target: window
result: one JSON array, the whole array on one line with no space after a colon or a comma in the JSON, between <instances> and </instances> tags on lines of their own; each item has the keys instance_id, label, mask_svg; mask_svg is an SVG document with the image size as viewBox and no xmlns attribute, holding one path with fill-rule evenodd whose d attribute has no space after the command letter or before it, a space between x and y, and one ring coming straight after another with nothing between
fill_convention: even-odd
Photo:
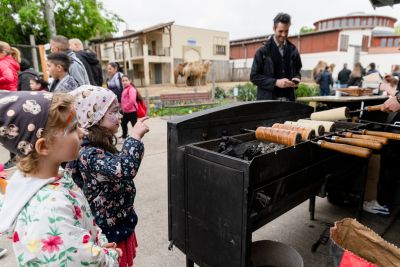
<instances>
[{"instance_id":1,"label":"window","mask_svg":"<svg viewBox=\"0 0 400 267\"><path fill-rule=\"evenodd\" d=\"M322 24L322 28L320 29L325 29L326 27L326 23L325 20Z\"/></svg>"},{"instance_id":2,"label":"window","mask_svg":"<svg viewBox=\"0 0 400 267\"><path fill-rule=\"evenodd\" d=\"M382 26L382 18L379 18L379 21L378 26Z\"/></svg>"},{"instance_id":3,"label":"window","mask_svg":"<svg viewBox=\"0 0 400 267\"><path fill-rule=\"evenodd\" d=\"M388 38L387 45L387 47L393 47L393 38Z\"/></svg>"},{"instance_id":4,"label":"window","mask_svg":"<svg viewBox=\"0 0 400 267\"><path fill-rule=\"evenodd\" d=\"M353 27L354 25L354 19L352 18L348 20L348 25L349 27Z\"/></svg>"},{"instance_id":5,"label":"window","mask_svg":"<svg viewBox=\"0 0 400 267\"><path fill-rule=\"evenodd\" d=\"M368 26L372 26L373 24L373 20L374 19L370 18L368 20Z\"/></svg>"},{"instance_id":6,"label":"window","mask_svg":"<svg viewBox=\"0 0 400 267\"><path fill-rule=\"evenodd\" d=\"M356 18L355 21L355 26L360 26L360 18Z\"/></svg>"},{"instance_id":7,"label":"window","mask_svg":"<svg viewBox=\"0 0 400 267\"><path fill-rule=\"evenodd\" d=\"M339 28L340 24L339 26L340 20L335 20L334 22L334 26L335 28Z\"/></svg>"},{"instance_id":8,"label":"window","mask_svg":"<svg viewBox=\"0 0 400 267\"><path fill-rule=\"evenodd\" d=\"M229 45L229 43L225 37L214 36L213 39L213 49L214 55L226 55L226 48L227 42Z\"/></svg>"},{"instance_id":9,"label":"window","mask_svg":"<svg viewBox=\"0 0 400 267\"><path fill-rule=\"evenodd\" d=\"M380 41L380 47L386 47L386 38L382 38Z\"/></svg>"},{"instance_id":10,"label":"window","mask_svg":"<svg viewBox=\"0 0 400 267\"><path fill-rule=\"evenodd\" d=\"M366 19L362 19L361 21L361 25L363 26L367 26L366 25L367 20Z\"/></svg>"},{"instance_id":11,"label":"window","mask_svg":"<svg viewBox=\"0 0 400 267\"><path fill-rule=\"evenodd\" d=\"M345 51L345 53L348 49L349 37L348 35L341 35L340 38L341 36L340 43L340 51Z\"/></svg>"},{"instance_id":12,"label":"window","mask_svg":"<svg viewBox=\"0 0 400 267\"><path fill-rule=\"evenodd\" d=\"M367 35L363 35L362 38L362 44L361 51L368 51L369 40L369 36Z\"/></svg>"},{"instance_id":13,"label":"window","mask_svg":"<svg viewBox=\"0 0 400 267\"><path fill-rule=\"evenodd\" d=\"M346 23L346 19L342 19L341 23L341 27L343 27L347 26Z\"/></svg>"},{"instance_id":14,"label":"window","mask_svg":"<svg viewBox=\"0 0 400 267\"><path fill-rule=\"evenodd\" d=\"M375 16L373 26L377 26L378 24L378 18L376 17Z\"/></svg>"},{"instance_id":15,"label":"window","mask_svg":"<svg viewBox=\"0 0 400 267\"><path fill-rule=\"evenodd\" d=\"M394 42L394 47L398 47L399 45L399 43L400 39L398 38L396 38Z\"/></svg>"},{"instance_id":16,"label":"window","mask_svg":"<svg viewBox=\"0 0 400 267\"><path fill-rule=\"evenodd\" d=\"M217 55L226 55L226 46L224 45L215 45L215 50L214 54Z\"/></svg>"},{"instance_id":17,"label":"window","mask_svg":"<svg viewBox=\"0 0 400 267\"><path fill-rule=\"evenodd\" d=\"M329 22L328 20L328 24L327 28L330 29L331 29L333 25L333 21L331 19Z\"/></svg>"}]
</instances>

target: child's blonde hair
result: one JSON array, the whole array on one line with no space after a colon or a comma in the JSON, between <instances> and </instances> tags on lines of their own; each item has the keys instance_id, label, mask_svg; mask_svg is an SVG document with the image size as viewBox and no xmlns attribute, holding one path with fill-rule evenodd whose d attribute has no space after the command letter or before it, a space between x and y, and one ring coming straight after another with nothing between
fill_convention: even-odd
<instances>
[{"instance_id":1,"label":"child's blonde hair","mask_svg":"<svg viewBox=\"0 0 400 267\"><path fill-rule=\"evenodd\" d=\"M21 62L21 55L20 51L16 48L15 47L11 47L8 43L1 41L0 42L0 53L10 54L14 59L15 60L19 63Z\"/></svg>"},{"instance_id":2,"label":"child's blonde hair","mask_svg":"<svg viewBox=\"0 0 400 267\"><path fill-rule=\"evenodd\" d=\"M55 134L64 127L67 121L73 107L74 100L72 96L68 94L62 93L54 93L48 116L48 119L45 127L42 133L41 137L45 138L51 143ZM18 167L22 172L27 173L33 173L37 171L39 163L39 155L35 149L28 155L23 157L18 156L17 159L18 163Z\"/></svg>"}]
</instances>

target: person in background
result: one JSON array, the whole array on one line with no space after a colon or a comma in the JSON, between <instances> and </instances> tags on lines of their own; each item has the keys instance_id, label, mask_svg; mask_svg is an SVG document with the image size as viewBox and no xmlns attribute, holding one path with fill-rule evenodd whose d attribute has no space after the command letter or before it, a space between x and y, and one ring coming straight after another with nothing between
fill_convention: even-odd
<instances>
[{"instance_id":1,"label":"person in background","mask_svg":"<svg viewBox=\"0 0 400 267\"><path fill-rule=\"evenodd\" d=\"M343 64L343 68L338 74L338 80L340 83L340 87L343 88L347 88L347 83L349 80L351 73L351 72L347 67L347 63L345 63Z\"/></svg>"},{"instance_id":2,"label":"person in background","mask_svg":"<svg viewBox=\"0 0 400 267\"><path fill-rule=\"evenodd\" d=\"M397 88L395 87L386 87L385 91L386 91L389 96L389 99L386 100L383 105L382 111L391 112L399 112L400 110L400 81L397 81ZM388 79L395 80L395 79L392 75L391 78L385 77L385 79Z\"/></svg>"},{"instance_id":3,"label":"person in background","mask_svg":"<svg viewBox=\"0 0 400 267\"><path fill-rule=\"evenodd\" d=\"M373 74L374 73L378 73L381 78L382 78L382 77L379 72L376 68L376 67L375 63L371 62L368 66L368 70L366 74L367 75Z\"/></svg>"},{"instance_id":4,"label":"person in background","mask_svg":"<svg viewBox=\"0 0 400 267\"><path fill-rule=\"evenodd\" d=\"M362 63L355 63L353 70L350 75L349 81L347 83L348 86L355 86L360 87L362 86L363 72L363 66L360 64Z\"/></svg>"},{"instance_id":5,"label":"person in background","mask_svg":"<svg viewBox=\"0 0 400 267\"><path fill-rule=\"evenodd\" d=\"M320 87L320 95L323 96L329 96L330 94L330 86L334 85L333 84L333 81L332 74L329 69L330 69L329 66L326 66L324 70L319 76L318 78Z\"/></svg>"},{"instance_id":6,"label":"person in background","mask_svg":"<svg viewBox=\"0 0 400 267\"><path fill-rule=\"evenodd\" d=\"M101 87L91 86L83 86L69 94L74 96L79 125L88 132L83 142L77 160L67 163L66 172L71 174L76 184L81 187L90 205L91 211L95 216L96 222L101 228L110 242L116 242L123 253L119 263L121 267L132 266L136 253L137 242L135 233L135 229L138 219L134 207L134 200L136 193L134 179L139 169L144 153L144 145L141 139L150 130L143 122L148 117L140 118L133 128L130 135L123 143L121 151L117 151L115 135L119 127L121 116L119 112L119 104L115 95L112 91Z\"/></svg>"},{"instance_id":7,"label":"person in background","mask_svg":"<svg viewBox=\"0 0 400 267\"><path fill-rule=\"evenodd\" d=\"M79 60L82 62L85 67L86 71L88 75L89 79L91 85L102 86L103 84L103 75L101 66L99 61L95 53L89 50L84 50L82 42L78 39L74 38L69 40L70 48L73 52L74 51Z\"/></svg>"},{"instance_id":8,"label":"person in background","mask_svg":"<svg viewBox=\"0 0 400 267\"><path fill-rule=\"evenodd\" d=\"M12 91L17 91L18 87L18 73L20 69L20 65L21 59L20 51L16 48L10 46L7 42L0 41L0 93L2 89L3 90ZM10 159L4 164L4 168L7 170L14 168L16 164L15 155L10 151Z\"/></svg>"},{"instance_id":9,"label":"person in background","mask_svg":"<svg viewBox=\"0 0 400 267\"><path fill-rule=\"evenodd\" d=\"M78 86L90 84L89 78L84 65L77 57L74 51L69 49L69 41L66 37L59 35L52 37L50 43L52 53L65 53L69 57L71 62L68 71L70 75L74 78L78 85Z\"/></svg>"},{"instance_id":10,"label":"person in background","mask_svg":"<svg viewBox=\"0 0 400 267\"><path fill-rule=\"evenodd\" d=\"M10 46L7 42L0 41L0 90L17 91L18 85L18 73L20 69L20 65L19 64L21 61L20 51L16 48Z\"/></svg>"},{"instance_id":11,"label":"person in background","mask_svg":"<svg viewBox=\"0 0 400 267\"><path fill-rule=\"evenodd\" d=\"M20 67L20 71L18 75L18 91L29 91L31 90L30 85L30 80L39 77L39 73L35 70L32 67L31 63L26 59L22 58L21 60Z\"/></svg>"},{"instance_id":12,"label":"person in background","mask_svg":"<svg viewBox=\"0 0 400 267\"><path fill-rule=\"evenodd\" d=\"M392 72L393 77L394 77L398 80L400 80L400 65L395 65Z\"/></svg>"},{"instance_id":13,"label":"person in background","mask_svg":"<svg viewBox=\"0 0 400 267\"><path fill-rule=\"evenodd\" d=\"M87 201L82 192L69 176L65 175L60 178L59 169L62 162L76 159L79 151L83 133L77 125L76 114L73 106L74 100L69 94L54 94L46 92L39 92L35 93L24 91L19 92L0 92L0 114L14 114L10 116L3 116L0 122L0 127L14 130L9 130L7 135L0 136L0 141L3 146L18 155L18 169L8 181L4 198L0 198L0 233L12 240L14 254L19 266L118 266L118 261L121 251L117 248L115 243L109 243L95 222ZM17 129L24 129L19 135Z\"/></svg>"},{"instance_id":14,"label":"person in background","mask_svg":"<svg viewBox=\"0 0 400 267\"><path fill-rule=\"evenodd\" d=\"M107 88L114 92L117 97L119 103L121 103L121 97L123 89L122 80L122 76L124 75L120 70L119 64L115 62L108 63L107 70L108 77L107 82Z\"/></svg>"},{"instance_id":15,"label":"person in background","mask_svg":"<svg viewBox=\"0 0 400 267\"><path fill-rule=\"evenodd\" d=\"M274 34L268 38L264 45L258 49L255 55L250 75L250 79L257 87L257 100L274 100L295 101L295 90L301 79L300 71L302 67L301 59L297 48L287 39L291 22L291 16L285 13L278 13L273 21L273 26Z\"/></svg>"},{"instance_id":16,"label":"person in background","mask_svg":"<svg viewBox=\"0 0 400 267\"><path fill-rule=\"evenodd\" d=\"M121 135L122 140L126 139L128 134L128 123L130 122L133 128L137 121L137 100L136 102L137 96L137 90L133 85L130 80L128 76L124 75L123 77L122 75L122 83L124 87L122 94L121 101L121 107L123 114L121 125L123 131L122 136Z\"/></svg>"},{"instance_id":17,"label":"person in background","mask_svg":"<svg viewBox=\"0 0 400 267\"><path fill-rule=\"evenodd\" d=\"M49 75L54 79L50 86L50 92L69 92L79 87L78 83L77 83L73 77L69 75L68 71L70 67L71 62L69 57L64 53L53 53L48 56L47 61L47 66Z\"/></svg>"},{"instance_id":18,"label":"person in background","mask_svg":"<svg viewBox=\"0 0 400 267\"><path fill-rule=\"evenodd\" d=\"M48 82L41 77L39 76L40 77L35 77L30 80L30 87L32 91L49 91L48 86Z\"/></svg>"}]
</instances>

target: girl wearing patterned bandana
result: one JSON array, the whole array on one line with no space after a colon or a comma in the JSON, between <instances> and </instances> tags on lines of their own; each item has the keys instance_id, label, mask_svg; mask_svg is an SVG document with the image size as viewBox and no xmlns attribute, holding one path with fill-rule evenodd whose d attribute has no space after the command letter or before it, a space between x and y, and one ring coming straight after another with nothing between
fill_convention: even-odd
<instances>
[{"instance_id":1,"label":"girl wearing patterned bandana","mask_svg":"<svg viewBox=\"0 0 400 267\"><path fill-rule=\"evenodd\" d=\"M88 203L83 194L69 176L59 177L58 171L61 163L77 158L83 133L77 126L75 111L73 104L73 98L67 94L55 94L43 92L33 92L23 91L12 93L0 92L0 112L4 115L0 117L0 141L5 147L18 155L18 169L9 180L4 196L0 201L0 233L9 237L13 243L13 247L19 266L118 266L118 258L121 253L114 243L109 243L96 224Z\"/></svg>"},{"instance_id":2,"label":"girl wearing patterned bandana","mask_svg":"<svg viewBox=\"0 0 400 267\"><path fill-rule=\"evenodd\" d=\"M139 168L144 152L144 146L140 139L150 130L144 123L145 118L139 119L133 128L131 134L123 143L121 151L117 151L115 146L117 142L116 134L120 125L121 119L117 97L111 90L93 86L82 86L71 93L75 98L75 106L79 123L88 133L82 144L78 160L67 164L67 171L72 174L73 179L82 189L87 198L97 223L102 229L110 242L117 242L117 248L121 248L123 255L120 259L120 266L132 266L136 253L137 242L134 229L137 223L137 216L134 209L134 200L136 193L135 185L133 180Z\"/></svg>"}]
</instances>

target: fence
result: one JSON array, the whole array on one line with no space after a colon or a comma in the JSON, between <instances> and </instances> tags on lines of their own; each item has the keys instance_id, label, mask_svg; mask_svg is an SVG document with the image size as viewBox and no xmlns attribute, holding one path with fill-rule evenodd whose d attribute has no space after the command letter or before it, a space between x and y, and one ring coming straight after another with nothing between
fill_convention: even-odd
<instances>
[{"instance_id":1,"label":"fence","mask_svg":"<svg viewBox=\"0 0 400 267\"><path fill-rule=\"evenodd\" d=\"M17 48L21 53L21 57L29 61L37 72L42 73L44 68L43 69L42 63L40 59L40 53L39 46L33 45L35 46L30 45L14 44L9 44L12 46Z\"/></svg>"}]
</instances>

